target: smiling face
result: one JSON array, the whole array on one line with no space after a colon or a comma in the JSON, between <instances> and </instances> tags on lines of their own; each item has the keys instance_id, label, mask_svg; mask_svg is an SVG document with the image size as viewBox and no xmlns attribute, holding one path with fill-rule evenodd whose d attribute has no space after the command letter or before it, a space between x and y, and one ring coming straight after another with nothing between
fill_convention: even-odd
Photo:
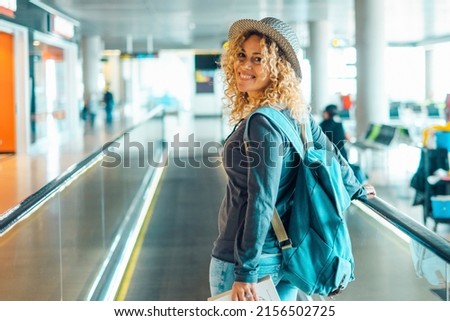
<instances>
[{"instance_id":1,"label":"smiling face","mask_svg":"<svg viewBox=\"0 0 450 321\"><path fill-rule=\"evenodd\" d=\"M242 46L242 50L238 52L238 56L234 64L234 69L238 90L241 92L246 92L249 97L256 97L260 96L270 83L269 73L264 70L262 63L261 43L260 45L261 37L256 35L252 35L247 39L245 40Z\"/></svg>"}]
</instances>

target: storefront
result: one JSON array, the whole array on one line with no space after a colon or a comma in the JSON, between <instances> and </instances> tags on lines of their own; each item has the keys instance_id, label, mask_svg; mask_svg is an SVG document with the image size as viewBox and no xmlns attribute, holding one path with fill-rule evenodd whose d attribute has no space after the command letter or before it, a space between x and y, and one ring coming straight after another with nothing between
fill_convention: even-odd
<instances>
[{"instance_id":1,"label":"storefront","mask_svg":"<svg viewBox=\"0 0 450 321\"><path fill-rule=\"evenodd\" d=\"M77 128L78 122L78 86L80 80L76 78L78 61L77 56L76 30L77 22L70 19L47 7L41 7L39 1L11 0L0 0L0 87L2 99L0 101L0 153L27 153L35 146L45 146L56 140L61 141Z\"/></svg>"},{"instance_id":2,"label":"storefront","mask_svg":"<svg viewBox=\"0 0 450 321\"><path fill-rule=\"evenodd\" d=\"M24 149L28 142L25 136L17 134L26 130L27 125L28 105L28 67L28 32L27 28L5 20L1 17L14 18L16 10L15 1L0 1L0 89L1 93L0 106L0 153L14 153L19 152Z\"/></svg>"}]
</instances>

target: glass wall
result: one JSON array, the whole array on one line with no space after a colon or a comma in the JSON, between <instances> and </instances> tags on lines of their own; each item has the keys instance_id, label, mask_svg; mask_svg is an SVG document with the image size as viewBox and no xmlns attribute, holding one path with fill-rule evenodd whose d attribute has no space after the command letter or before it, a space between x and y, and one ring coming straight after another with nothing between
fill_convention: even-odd
<instances>
[{"instance_id":1,"label":"glass wall","mask_svg":"<svg viewBox=\"0 0 450 321\"><path fill-rule=\"evenodd\" d=\"M341 95L350 95L354 100L356 93L356 49L353 47L345 47L343 48L334 48L329 51L329 63L330 85L330 92L336 94L336 99L339 99Z\"/></svg>"},{"instance_id":2,"label":"glass wall","mask_svg":"<svg viewBox=\"0 0 450 321\"><path fill-rule=\"evenodd\" d=\"M66 67L66 61L63 49L35 40L33 44L32 59L34 73L33 80L33 88L31 110L31 142L34 143L41 139L48 137L57 137L59 133L67 129L67 114L66 110L67 106L67 83L66 79L67 75L65 71Z\"/></svg>"},{"instance_id":3,"label":"glass wall","mask_svg":"<svg viewBox=\"0 0 450 321\"><path fill-rule=\"evenodd\" d=\"M446 43L442 44L436 45L433 48L433 56L432 73L434 76L433 85L433 95L434 99L442 104L446 101L447 94L450 94L450 43Z\"/></svg>"},{"instance_id":4,"label":"glass wall","mask_svg":"<svg viewBox=\"0 0 450 321\"><path fill-rule=\"evenodd\" d=\"M425 60L424 49L421 47L388 47L386 50L385 68L386 90L388 97L391 101L412 101L423 102L425 99Z\"/></svg>"},{"instance_id":5,"label":"glass wall","mask_svg":"<svg viewBox=\"0 0 450 321\"><path fill-rule=\"evenodd\" d=\"M163 104L166 108L166 112L175 112L181 109L190 110L190 103L193 92L193 73L191 72L193 64L193 53L181 51L169 51L143 57L133 57L123 56L121 60L122 88L122 95L127 114L135 115L138 110L145 110L153 107L159 104Z\"/></svg>"}]
</instances>

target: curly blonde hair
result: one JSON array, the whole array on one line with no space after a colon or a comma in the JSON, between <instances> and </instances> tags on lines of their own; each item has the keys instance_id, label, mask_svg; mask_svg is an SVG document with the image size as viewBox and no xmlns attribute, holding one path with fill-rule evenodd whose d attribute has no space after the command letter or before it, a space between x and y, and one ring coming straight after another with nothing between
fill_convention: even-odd
<instances>
[{"instance_id":1,"label":"curly blonde hair","mask_svg":"<svg viewBox=\"0 0 450 321\"><path fill-rule=\"evenodd\" d=\"M260 106L285 107L289 109L293 118L303 123L309 111L309 107L305 102L300 85L300 79L296 76L295 72L276 43L266 36L256 31L248 31L235 39L229 41L228 47L223 53L220 61L223 73L225 86L224 95L225 107L231 108L230 117L230 123L236 123L250 114ZM238 53L242 51L243 44L251 35L256 35L261 38L260 43L261 44L262 64L265 72L269 74L270 79L270 83L261 96L257 98L250 98L247 93L241 92L238 89L235 76L234 63L238 57Z\"/></svg>"}]
</instances>

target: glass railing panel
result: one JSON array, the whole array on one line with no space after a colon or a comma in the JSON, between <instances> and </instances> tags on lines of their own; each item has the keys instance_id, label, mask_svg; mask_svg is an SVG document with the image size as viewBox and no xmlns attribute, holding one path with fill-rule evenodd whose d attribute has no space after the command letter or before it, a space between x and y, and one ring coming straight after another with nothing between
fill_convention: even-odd
<instances>
[{"instance_id":1,"label":"glass railing panel","mask_svg":"<svg viewBox=\"0 0 450 321\"><path fill-rule=\"evenodd\" d=\"M25 219L18 223L15 228L9 231L0 238L0 300L24 300L28 301L35 300L62 300L61 275L61 261L62 253L61 249L60 214L59 197L55 196L47 201L34 216ZM45 217L39 214L46 212ZM45 234L41 231L45 229ZM35 244L39 244L38 249Z\"/></svg>"},{"instance_id":2,"label":"glass railing panel","mask_svg":"<svg viewBox=\"0 0 450 321\"><path fill-rule=\"evenodd\" d=\"M143 202L142 198L149 180L155 169L156 161L152 163L151 159L160 157L162 150L162 118L150 120L138 127L126 133L106 149L104 158L98 162L83 175L83 179L76 183L72 184L62 192L62 215L67 212L79 217L74 220L67 218L68 223L62 225L62 234L74 235L72 239L64 239L63 249L72 248L71 252L63 253L63 281L63 288L64 300L78 300L95 299L99 288L105 286L105 274L114 273L114 269L107 266L117 264L130 230L138 219ZM76 244L71 244L75 240L79 240Z\"/></svg>"},{"instance_id":3,"label":"glass railing panel","mask_svg":"<svg viewBox=\"0 0 450 321\"><path fill-rule=\"evenodd\" d=\"M422 245L418 241L411 240L410 243L411 256L417 276L427 281L431 292L440 298L445 301L450 301L450 264Z\"/></svg>"},{"instance_id":4,"label":"glass railing panel","mask_svg":"<svg viewBox=\"0 0 450 321\"><path fill-rule=\"evenodd\" d=\"M60 206L61 234L62 249L64 249L61 260L61 278L62 284L63 300L78 300L84 291L84 285L90 283L95 275L96 267L99 263L100 258L104 256L108 246L106 240L108 236L105 230L105 210L103 206L104 188L104 182L102 173L97 163L66 188L59 195L61 202Z\"/></svg>"},{"instance_id":5,"label":"glass railing panel","mask_svg":"<svg viewBox=\"0 0 450 321\"><path fill-rule=\"evenodd\" d=\"M79 300L96 299L96 293L101 291L105 283L103 274L113 273L114 268L108 268L120 260L125 243L130 235L130 229L136 226L137 219L145 210L146 198L146 189L156 168L149 159L156 159L161 166L164 132L163 116L162 111L148 120L132 129L116 141L109 144L107 150L113 152L119 161L113 166L105 161L109 158L107 152L99 153L99 157L85 166L61 185L60 189L45 201L42 206L32 211L21 221L0 237L0 300Z\"/></svg>"},{"instance_id":6,"label":"glass railing panel","mask_svg":"<svg viewBox=\"0 0 450 321\"><path fill-rule=\"evenodd\" d=\"M364 211L353 205L346 214L346 218L352 240L353 251L355 260L355 280L340 294L336 296L334 300L395 301L433 301L448 300L448 291L449 279L448 264L441 259L437 259L431 251L427 251L427 256L436 258L419 262L418 259L421 249L415 241L373 212L368 209ZM430 284L430 279L421 273L419 267L421 263L427 263L428 273L433 273L438 269L442 275L438 278L433 278L434 282Z\"/></svg>"}]
</instances>

